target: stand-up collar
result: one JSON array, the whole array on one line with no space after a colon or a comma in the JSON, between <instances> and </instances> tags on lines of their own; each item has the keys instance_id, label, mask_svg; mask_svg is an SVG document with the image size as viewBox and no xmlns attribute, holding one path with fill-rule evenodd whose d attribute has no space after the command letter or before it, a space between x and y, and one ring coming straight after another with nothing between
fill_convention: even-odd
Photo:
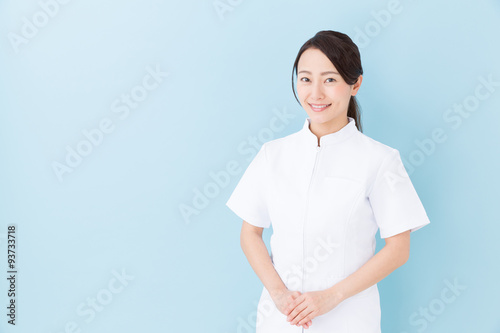
<instances>
[{"instance_id":1,"label":"stand-up collar","mask_svg":"<svg viewBox=\"0 0 500 333\"><path fill-rule=\"evenodd\" d=\"M349 123L347 124L339 130L335 132L321 136L319 145L322 146L337 143L342 141L346 139L358 131L354 118L348 116ZM312 146L318 146L318 139L316 135L312 133L309 127L311 120L308 116L304 123L303 127L301 131L307 142L309 144Z\"/></svg>"}]
</instances>

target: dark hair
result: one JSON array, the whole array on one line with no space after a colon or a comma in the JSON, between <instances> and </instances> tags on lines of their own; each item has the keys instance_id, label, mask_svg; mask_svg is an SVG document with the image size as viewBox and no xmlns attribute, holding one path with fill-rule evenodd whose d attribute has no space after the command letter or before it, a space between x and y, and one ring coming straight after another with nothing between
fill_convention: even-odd
<instances>
[{"instance_id":1,"label":"dark hair","mask_svg":"<svg viewBox=\"0 0 500 333\"><path fill-rule=\"evenodd\" d=\"M350 85L355 84L363 71L361 63L360 54L358 48L351 38L345 34L335 31L328 30L318 31L315 36L310 39L303 44L298 53L292 69L292 89L296 100L300 103L297 97L294 87L294 74L297 75L297 68L299 60L303 52L310 48L315 48L320 50L333 64L346 83ZM349 103L347 115L355 119L358 130L362 133L360 114L361 109L358 104L355 96L351 96Z\"/></svg>"}]
</instances>

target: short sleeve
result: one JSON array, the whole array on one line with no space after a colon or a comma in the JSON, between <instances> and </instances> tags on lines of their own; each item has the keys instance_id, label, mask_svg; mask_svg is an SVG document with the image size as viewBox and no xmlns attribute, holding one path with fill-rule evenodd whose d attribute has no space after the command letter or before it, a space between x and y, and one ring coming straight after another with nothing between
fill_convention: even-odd
<instances>
[{"instance_id":1,"label":"short sleeve","mask_svg":"<svg viewBox=\"0 0 500 333\"><path fill-rule=\"evenodd\" d=\"M402 161L398 150L394 149L383 161L378 171L368 196L376 222L379 226L381 238L387 238L408 230L413 232L430 223L429 219L405 168Z\"/></svg>"},{"instance_id":2,"label":"short sleeve","mask_svg":"<svg viewBox=\"0 0 500 333\"><path fill-rule=\"evenodd\" d=\"M245 221L255 226L263 228L268 228L271 223L268 211L267 191L268 185L268 171L265 143L260 149L243 174L228 200L226 204L235 214Z\"/></svg>"}]
</instances>

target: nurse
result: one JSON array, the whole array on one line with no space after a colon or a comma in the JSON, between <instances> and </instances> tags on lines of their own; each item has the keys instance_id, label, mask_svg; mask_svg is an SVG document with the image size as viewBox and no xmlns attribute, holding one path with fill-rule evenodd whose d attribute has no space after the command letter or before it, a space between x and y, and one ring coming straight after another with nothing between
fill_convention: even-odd
<instances>
[{"instance_id":1,"label":"nurse","mask_svg":"<svg viewBox=\"0 0 500 333\"><path fill-rule=\"evenodd\" d=\"M240 238L242 249L253 269L263 284L257 311L256 333L312 332L321 333L380 333L381 310L377 283L406 262L409 258L411 233L430 223L424 208L403 165L399 151L369 137L362 133L359 109L355 97L361 85L363 72L358 48L347 35L333 31L320 31L299 49L292 71L292 87L295 97L307 114L301 130L287 136L266 142L260 149L242 176L225 205L243 220ZM263 229L271 226L273 230L270 241L271 255L262 239ZM375 254L375 237L378 230L385 241L384 247ZM295 95L294 84L295 75L297 79Z\"/></svg>"}]
</instances>

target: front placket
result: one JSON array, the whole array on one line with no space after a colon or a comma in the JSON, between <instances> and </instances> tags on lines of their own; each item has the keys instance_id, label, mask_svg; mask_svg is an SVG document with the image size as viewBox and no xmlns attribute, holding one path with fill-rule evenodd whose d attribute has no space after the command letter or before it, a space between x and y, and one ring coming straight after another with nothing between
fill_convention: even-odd
<instances>
[{"instance_id":1,"label":"front placket","mask_svg":"<svg viewBox=\"0 0 500 333\"><path fill-rule=\"evenodd\" d=\"M315 149L314 162L309 183L308 186L306 198L306 202L304 211L303 226L302 234L303 242L303 251L302 266L302 270L301 282L302 284L301 291L303 294L304 290L305 270L304 271L305 264L306 248L305 236L307 220L308 214L311 185L313 182L316 171L319 158L321 152L323 147L318 145ZM302 332L304 332L304 328L302 326Z\"/></svg>"}]
</instances>

